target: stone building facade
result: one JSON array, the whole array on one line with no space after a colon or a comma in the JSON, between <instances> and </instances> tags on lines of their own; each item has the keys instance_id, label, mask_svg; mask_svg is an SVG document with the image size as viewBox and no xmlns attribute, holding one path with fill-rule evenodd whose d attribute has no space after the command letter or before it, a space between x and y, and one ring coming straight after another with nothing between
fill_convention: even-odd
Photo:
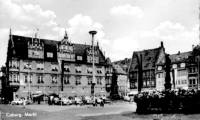
<instances>
[{"instance_id":1,"label":"stone building facade","mask_svg":"<svg viewBox=\"0 0 200 120\"><path fill-rule=\"evenodd\" d=\"M95 95L106 95L106 83L105 79L106 69L106 59L98 44L94 47L94 51L95 71L92 71L92 45L70 43L72 42L68 38L67 33L65 33L64 38L60 41L41 39L37 37L37 33L33 38L29 37L14 35L12 35L10 31L10 36L8 44L8 48L6 66L7 69L6 74L6 88L8 92L7 98L10 100L14 99L16 97L25 97L30 94L32 95L37 94L49 94L53 93L57 94L61 93L65 96L91 95L92 72L95 72L95 83L96 81L95 90Z\"/></svg>"}]
</instances>

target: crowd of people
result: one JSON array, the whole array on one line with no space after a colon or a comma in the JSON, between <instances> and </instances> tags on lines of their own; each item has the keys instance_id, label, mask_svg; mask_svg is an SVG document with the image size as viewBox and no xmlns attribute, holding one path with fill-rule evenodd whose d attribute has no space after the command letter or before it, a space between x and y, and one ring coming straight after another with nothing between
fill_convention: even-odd
<instances>
[{"instance_id":1,"label":"crowd of people","mask_svg":"<svg viewBox=\"0 0 200 120\"><path fill-rule=\"evenodd\" d=\"M187 89L189 90L181 89L171 90L166 91L166 90L161 91L141 92L135 95L134 100L137 104L137 112L141 112L142 111L144 112L148 110L153 111L153 110L162 111L172 111L177 112L181 110L188 111L198 111L198 107L200 107L200 90L194 89Z\"/></svg>"}]
</instances>

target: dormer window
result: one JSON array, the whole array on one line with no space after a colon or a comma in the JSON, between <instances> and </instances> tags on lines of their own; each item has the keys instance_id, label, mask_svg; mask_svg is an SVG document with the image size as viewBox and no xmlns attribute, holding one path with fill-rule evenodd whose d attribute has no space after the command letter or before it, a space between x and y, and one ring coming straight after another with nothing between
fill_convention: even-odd
<instances>
[{"instance_id":1,"label":"dormer window","mask_svg":"<svg viewBox=\"0 0 200 120\"><path fill-rule=\"evenodd\" d=\"M53 53L49 52L47 52L47 57L49 58L53 58Z\"/></svg>"},{"instance_id":2,"label":"dormer window","mask_svg":"<svg viewBox=\"0 0 200 120\"><path fill-rule=\"evenodd\" d=\"M180 57L177 57L177 60L180 60Z\"/></svg>"}]
</instances>

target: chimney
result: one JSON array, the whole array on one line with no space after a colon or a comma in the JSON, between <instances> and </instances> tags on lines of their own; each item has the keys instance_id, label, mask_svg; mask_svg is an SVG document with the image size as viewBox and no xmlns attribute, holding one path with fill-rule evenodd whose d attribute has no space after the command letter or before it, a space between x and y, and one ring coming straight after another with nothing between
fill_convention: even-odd
<instances>
[{"instance_id":1,"label":"chimney","mask_svg":"<svg viewBox=\"0 0 200 120\"><path fill-rule=\"evenodd\" d=\"M165 47L163 45L163 41L161 41L161 48Z\"/></svg>"},{"instance_id":2,"label":"chimney","mask_svg":"<svg viewBox=\"0 0 200 120\"><path fill-rule=\"evenodd\" d=\"M180 55L180 51L178 51L178 55Z\"/></svg>"},{"instance_id":3,"label":"chimney","mask_svg":"<svg viewBox=\"0 0 200 120\"><path fill-rule=\"evenodd\" d=\"M194 45L192 45L192 51L194 49Z\"/></svg>"}]
</instances>

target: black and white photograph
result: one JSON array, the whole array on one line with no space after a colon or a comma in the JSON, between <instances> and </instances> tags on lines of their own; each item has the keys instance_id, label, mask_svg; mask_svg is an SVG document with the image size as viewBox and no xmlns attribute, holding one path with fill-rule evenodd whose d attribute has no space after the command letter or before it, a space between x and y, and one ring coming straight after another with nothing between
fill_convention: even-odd
<instances>
[{"instance_id":1,"label":"black and white photograph","mask_svg":"<svg viewBox=\"0 0 200 120\"><path fill-rule=\"evenodd\" d=\"M200 28L199 24L200 20L200 0L0 0L0 120L200 120Z\"/></svg>"}]
</instances>

